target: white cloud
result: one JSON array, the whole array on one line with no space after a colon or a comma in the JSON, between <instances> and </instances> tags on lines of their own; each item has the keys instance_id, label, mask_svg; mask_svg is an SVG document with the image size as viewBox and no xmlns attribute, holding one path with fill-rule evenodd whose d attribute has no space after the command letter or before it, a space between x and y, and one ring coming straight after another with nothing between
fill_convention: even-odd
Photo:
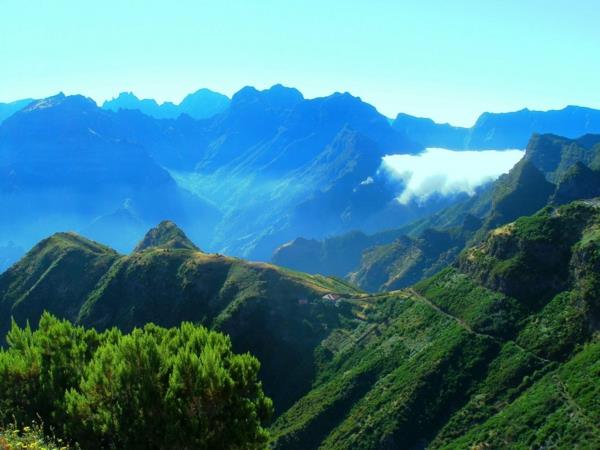
<instances>
[{"instance_id":1,"label":"white cloud","mask_svg":"<svg viewBox=\"0 0 600 450\"><path fill-rule=\"evenodd\" d=\"M400 179L406 187L398 197L399 202L405 204L413 200L424 201L434 194L440 194L445 196L464 192L469 195L473 195L477 187L509 171L524 155L524 150L516 150L455 151L439 148L428 148L423 153L416 155L397 154L384 156L382 163L382 168L394 177Z\"/></svg>"}]
</instances>

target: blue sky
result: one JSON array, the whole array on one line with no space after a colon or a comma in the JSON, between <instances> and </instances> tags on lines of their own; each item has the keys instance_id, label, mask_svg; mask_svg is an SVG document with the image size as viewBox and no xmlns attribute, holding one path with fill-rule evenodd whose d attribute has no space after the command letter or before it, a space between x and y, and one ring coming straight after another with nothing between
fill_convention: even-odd
<instances>
[{"instance_id":1,"label":"blue sky","mask_svg":"<svg viewBox=\"0 0 600 450\"><path fill-rule=\"evenodd\" d=\"M82 93L101 101L123 91L132 91L142 97L179 101L185 94L204 86L230 95L246 84L264 88L278 82L299 88L308 97L321 96L336 91L349 91L374 105L388 117L403 112L469 126L482 111L507 111L528 107L534 109L559 108L571 103L600 108L600 25L600 2L593 0L478 0L361 1L267 0L194 1L110 0L95 1L69 0L0 0L0 101L47 96L57 92Z\"/></svg>"}]
</instances>

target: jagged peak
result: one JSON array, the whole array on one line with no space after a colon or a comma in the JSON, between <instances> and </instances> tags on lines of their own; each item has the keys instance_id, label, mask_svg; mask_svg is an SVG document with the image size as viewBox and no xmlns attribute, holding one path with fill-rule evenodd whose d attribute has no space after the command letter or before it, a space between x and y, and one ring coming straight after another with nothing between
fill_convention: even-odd
<instances>
[{"instance_id":1,"label":"jagged peak","mask_svg":"<svg viewBox=\"0 0 600 450\"><path fill-rule=\"evenodd\" d=\"M133 253L141 252L150 248L185 249L199 251L199 249L195 245L175 223L168 220L164 220L155 227L148 231L144 237L136 247Z\"/></svg>"},{"instance_id":2,"label":"jagged peak","mask_svg":"<svg viewBox=\"0 0 600 450\"><path fill-rule=\"evenodd\" d=\"M80 95L70 95L68 96L61 92L59 94L43 99L35 101L22 110L23 113L29 113L42 110L59 107L69 107L73 106L89 108L97 108L96 102L90 98Z\"/></svg>"},{"instance_id":3,"label":"jagged peak","mask_svg":"<svg viewBox=\"0 0 600 450\"><path fill-rule=\"evenodd\" d=\"M268 103L277 108L290 108L304 100L302 93L298 90L294 88L286 87L280 84L276 84L268 89L263 90L259 90L251 86L247 86L238 91L232 98L232 106L235 107L241 104L249 103L259 101L263 101Z\"/></svg>"}]
</instances>

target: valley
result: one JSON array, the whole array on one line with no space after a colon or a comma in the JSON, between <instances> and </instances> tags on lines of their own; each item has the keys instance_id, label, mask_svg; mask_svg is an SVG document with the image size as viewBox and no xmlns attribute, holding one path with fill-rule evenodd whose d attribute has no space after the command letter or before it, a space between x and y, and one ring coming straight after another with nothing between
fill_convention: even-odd
<instances>
[{"instance_id":1,"label":"valley","mask_svg":"<svg viewBox=\"0 0 600 450\"><path fill-rule=\"evenodd\" d=\"M476 445L544 445L556 438L560 447L600 442L593 420L598 410L594 405L595 377L589 376L597 367L599 305L597 261L600 212L596 201L583 201L546 209L491 231L480 243L462 252L455 264L407 289L369 295L338 279L290 271L262 263L253 263L200 251L174 223L164 222L149 232L130 256L122 256L107 247L71 234L58 234L36 246L24 259L0 277L2 317L13 316L20 323L38 320L43 310L99 330L115 326L126 331L150 322L170 328L188 319L230 335L235 352L249 351L260 359L265 392L274 402L276 418L271 427L274 448L380 448L382 442L395 447L459 448ZM532 425L525 416L513 416L523 408L544 409L543 420ZM582 420L571 421L568 414L577 414ZM526 425L528 433L515 432Z\"/></svg>"},{"instance_id":2,"label":"valley","mask_svg":"<svg viewBox=\"0 0 600 450\"><path fill-rule=\"evenodd\" d=\"M600 3L564 1L302 1L154 2L105 0L101 2L0 1L2 24L0 86L0 450L600 450L600 100L599 93Z\"/></svg>"},{"instance_id":3,"label":"valley","mask_svg":"<svg viewBox=\"0 0 600 450\"><path fill-rule=\"evenodd\" d=\"M17 220L0 221L2 231L22 245L43 236L26 254L13 242L4 246L6 270L0 276L0 335L27 333L28 325L63 320L97 333L100 340L118 331L126 340L151 324L171 331L188 323L227 336L233 352L257 358L256 375L266 399L255 438L275 449L486 448L556 447L591 448L600 443L597 426L597 369L599 308L598 257L600 137L590 134L577 139L534 133L516 165L495 180L463 188L453 195L424 194L425 202L396 200L402 189L422 192L408 181L386 175L380 169L385 154L400 147L416 156L425 147L398 131L371 106L345 93L307 101L297 90L276 86L266 91L244 88L223 111L205 120L185 116L158 119L134 109L102 109L84 97L59 96L32 103L0 125L0 146L4 154L3 205ZM25 358L10 337L0 359ZM64 434L85 443L95 431L66 428ZM74 401L54 393L60 413ZM9 380L14 379L15 364L0 365ZM83 400L88 389L74 384ZM61 133L47 131L51 121ZM101 190L105 182L120 189ZM50 232L54 227L78 230Z\"/></svg>"}]
</instances>

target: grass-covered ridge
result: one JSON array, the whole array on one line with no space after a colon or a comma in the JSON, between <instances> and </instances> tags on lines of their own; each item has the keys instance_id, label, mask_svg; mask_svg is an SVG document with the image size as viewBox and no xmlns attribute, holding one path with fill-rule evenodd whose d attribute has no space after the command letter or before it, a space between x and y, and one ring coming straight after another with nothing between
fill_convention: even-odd
<instances>
[{"instance_id":1,"label":"grass-covered ridge","mask_svg":"<svg viewBox=\"0 0 600 450\"><path fill-rule=\"evenodd\" d=\"M466 249L455 264L407 289L373 295L365 294L338 279L300 273L262 263L254 263L186 248L151 247L127 256L100 250L98 258L110 258L108 266L91 285L71 320L103 330L115 325L128 331L150 320L172 327L187 319L230 335L234 352L250 352L260 360L265 393L274 400L275 413L269 446L278 449L483 448L597 448L597 352L600 317L600 209L596 200L586 200L559 207L550 207L490 231L479 244ZM0 288L20 293L20 308L28 304L30 289L16 281L36 279L38 254L50 254L42 247L19 264L20 270L0 276ZM49 305L64 304L72 297L72 280L56 291L47 290ZM57 262L49 258L50 273L72 270L57 250ZM65 247L79 249L76 240Z\"/></svg>"},{"instance_id":2,"label":"grass-covered ridge","mask_svg":"<svg viewBox=\"0 0 600 450\"><path fill-rule=\"evenodd\" d=\"M387 234L389 240L380 244L364 244L361 263L347 276L360 287L370 291L382 291L407 287L434 274L453 262L460 252L485 238L489 231L524 216L530 215L548 205L556 207L577 200L591 199L600 196L600 135L588 135L575 140L552 135L534 135L529 142L524 158L508 172L470 198L459 202L435 214Z\"/></svg>"},{"instance_id":3,"label":"grass-covered ridge","mask_svg":"<svg viewBox=\"0 0 600 450\"><path fill-rule=\"evenodd\" d=\"M146 245L129 255L121 255L106 247L74 234L59 233L41 242L10 270L0 276L0 330L4 335L10 326L11 316L23 327L27 322L37 323L44 309L75 323L101 330L116 326L125 332L152 322L167 327L178 326L181 322L190 321L228 333L232 339L235 350L241 352L252 351L262 362L261 374L267 391L275 400L278 408L285 408L310 387L315 370L313 351L332 329L353 327L359 320L351 307L342 307L321 297L329 293L341 295L356 294L358 290L344 281L319 275L310 275L263 263L253 263L237 258L201 252L185 239L185 234L171 223L165 222L149 232L142 242L157 244L153 246ZM297 367L292 373L288 373L291 366Z\"/></svg>"},{"instance_id":4,"label":"grass-covered ridge","mask_svg":"<svg viewBox=\"0 0 600 450\"><path fill-rule=\"evenodd\" d=\"M321 344L322 363L313 389L277 420L272 428L277 448L367 449L390 448L535 448L547 446L559 448L596 448L600 443L596 418L600 411L597 393L600 388L597 363L600 275L600 212L595 201L583 202L545 210L492 231L482 244L464 252L458 264L406 290L362 298L367 305L365 323L351 332L336 332Z\"/></svg>"}]
</instances>

